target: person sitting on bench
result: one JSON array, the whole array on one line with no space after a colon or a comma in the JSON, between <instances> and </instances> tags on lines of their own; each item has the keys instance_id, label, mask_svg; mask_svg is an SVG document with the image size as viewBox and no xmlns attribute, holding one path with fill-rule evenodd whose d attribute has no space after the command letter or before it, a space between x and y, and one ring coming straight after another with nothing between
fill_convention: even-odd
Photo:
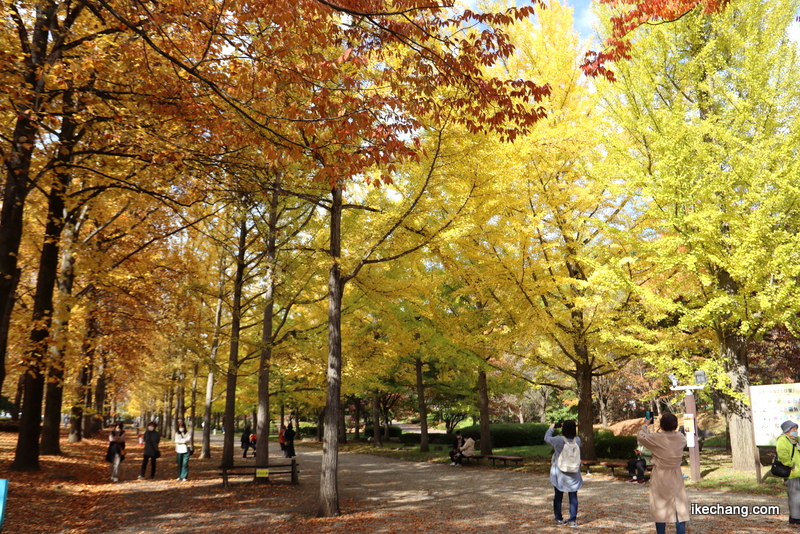
<instances>
[{"instance_id":1,"label":"person sitting on bench","mask_svg":"<svg viewBox=\"0 0 800 534\"><path fill-rule=\"evenodd\" d=\"M461 462L460 453L460 447L464 445L464 440L460 431L456 431L455 437L452 448L449 454L451 461L451 466L457 465Z\"/></svg>"},{"instance_id":2,"label":"person sitting on bench","mask_svg":"<svg viewBox=\"0 0 800 534\"><path fill-rule=\"evenodd\" d=\"M474 440L470 437L467 437L463 445L459 447L459 453L455 457L455 466L461 466L464 457L470 457L474 456L475 444Z\"/></svg>"},{"instance_id":3,"label":"person sitting on bench","mask_svg":"<svg viewBox=\"0 0 800 534\"><path fill-rule=\"evenodd\" d=\"M652 465L652 453L647 448L637 441L637 448L635 451L637 458L628 461L628 470L630 478L629 482L635 482L641 484L645 483L644 473L646 466Z\"/></svg>"}]
</instances>

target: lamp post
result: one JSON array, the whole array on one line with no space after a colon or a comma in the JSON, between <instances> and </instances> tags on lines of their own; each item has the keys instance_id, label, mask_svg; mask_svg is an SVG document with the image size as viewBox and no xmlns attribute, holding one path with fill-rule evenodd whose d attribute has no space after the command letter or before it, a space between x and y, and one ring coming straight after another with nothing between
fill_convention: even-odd
<instances>
[{"instance_id":1,"label":"lamp post","mask_svg":"<svg viewBox=\"0 0 800 534\"><path fill-rule=\"evenodd\" d=\"M678 386L677 378L671 374L669 376L673 384L670 389L674 391L685 391L685 407L684 428L689 449L690 463L690 470L692 481L698 481L701 479L700 470L700 463L698 443L696 437L696 414L697 416L695 397L693 391L697 389L704 389L706 382L705 372L698 370L695 374L695 380L698 385L690 386Z\"/></svg>"}]
</instances>

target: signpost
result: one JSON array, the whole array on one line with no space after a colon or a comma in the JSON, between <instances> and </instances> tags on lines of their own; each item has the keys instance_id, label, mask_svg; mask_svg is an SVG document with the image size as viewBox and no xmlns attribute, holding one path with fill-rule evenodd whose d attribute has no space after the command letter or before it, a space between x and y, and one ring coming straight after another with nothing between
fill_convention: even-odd
<instances>
[{"instance_id":1,"label":"signpost","mask_svg":"<svg viewBox=\"0 0 800 534\"><path fill-rule=\"evenodd\" d=\"M698 385L690 386L677 386L677 379L673 375L669 375L673 385L670 389L675 391L679 390L686 391L685 399L684 430L686 437L689 450L690 460L690 471L692 480L697 481L701 480L699 449L696 437L696 404L693 390L704 388L706 383L705 373L702 370L695 372L695 379Z\"/></svg>"}]
</instances>

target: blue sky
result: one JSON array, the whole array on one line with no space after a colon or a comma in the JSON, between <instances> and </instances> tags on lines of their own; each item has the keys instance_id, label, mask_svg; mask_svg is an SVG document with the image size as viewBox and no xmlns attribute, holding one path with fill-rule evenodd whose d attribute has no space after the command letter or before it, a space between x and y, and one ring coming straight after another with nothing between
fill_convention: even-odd
<instances>
[{"instance_id":1,"label":"blue sky","mask_svg":"<svg viewBox=\"0 0 800 534\"><path fill-rule=\"evenodd\" d=\"M590 13L590 8L591 0L566 0L566 4L573 8L574 25L583 40L592 36L593 32L591 27L593 23L593 19Z\"/></svg>"}]
</instances>

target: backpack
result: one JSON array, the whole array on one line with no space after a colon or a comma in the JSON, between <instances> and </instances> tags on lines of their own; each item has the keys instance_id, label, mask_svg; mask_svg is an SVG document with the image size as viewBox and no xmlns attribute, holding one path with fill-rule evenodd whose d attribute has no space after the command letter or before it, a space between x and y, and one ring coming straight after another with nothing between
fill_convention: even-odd
<instances>
[{"instance_id":1,"label":"backpack","mask_svg":"<svg viewBox=\"0 0 800 534\"><path fill-rule=\"evenodd\" d=\"M557 466L563 473L576 473L580 471L581 462L580 455L580 451L579 447L575 441L564 438L564 446L557 461Z\"/></svg>"}]
</instances>

